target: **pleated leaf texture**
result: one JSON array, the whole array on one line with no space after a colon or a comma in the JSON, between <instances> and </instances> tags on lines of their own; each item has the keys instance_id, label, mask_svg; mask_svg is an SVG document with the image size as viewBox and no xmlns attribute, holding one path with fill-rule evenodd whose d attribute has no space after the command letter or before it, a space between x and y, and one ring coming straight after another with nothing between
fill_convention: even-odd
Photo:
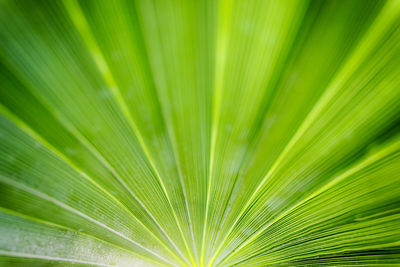
<instances>
[{"instance_id":1,"label":"pleated leaf texture","mask_svg":"<svg viewBox=\"0 0 400 267\"><path fill-rule=\"evenodd\" d=\"M400 266L400 0L356 0L4 0L0 0L0 266L356 266Z\"/></svg>"}]
</instances>

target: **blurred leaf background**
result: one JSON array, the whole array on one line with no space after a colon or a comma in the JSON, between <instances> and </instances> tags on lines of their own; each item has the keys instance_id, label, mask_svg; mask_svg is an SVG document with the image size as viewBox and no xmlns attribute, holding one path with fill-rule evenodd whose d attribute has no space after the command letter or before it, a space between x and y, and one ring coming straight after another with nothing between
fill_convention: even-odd
<instances>
[{"instance_id":1,"label":"blurred leaf background","mask_svg":"<svg viewBox=\"0 0 400 267\"><path fill-rule=\"evenodd\" d=\"M400 265L400 0L248 0L0 0L0 266L289 266Z\"/></svg>"}]
</instances>

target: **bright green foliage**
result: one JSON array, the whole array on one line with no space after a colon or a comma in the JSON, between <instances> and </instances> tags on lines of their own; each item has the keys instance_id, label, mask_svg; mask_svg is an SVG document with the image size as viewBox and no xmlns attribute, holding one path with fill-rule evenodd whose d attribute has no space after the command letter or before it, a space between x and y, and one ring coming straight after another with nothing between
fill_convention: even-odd
<instances>
[{"instance_id":1,"label":"bright green foliage","mask_svg":"<svg viewBox=\"0 0 400 267\"><path fill-rule=\"evenodd\" d=\"M400 0L356 0L8 0L0 1L0 266L243 266L400 265Z\"/></svg>"}]
</instances>

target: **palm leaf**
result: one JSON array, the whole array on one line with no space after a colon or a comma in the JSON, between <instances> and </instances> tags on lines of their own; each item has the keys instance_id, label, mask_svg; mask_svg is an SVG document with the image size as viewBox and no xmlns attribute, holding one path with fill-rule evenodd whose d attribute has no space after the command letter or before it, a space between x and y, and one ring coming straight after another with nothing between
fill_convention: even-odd
<instances>
[{"instance_id":1,"label":"palm leaf","mask_svg":"<svg viewBox=\"0 0 400 267\"><path fill-rule=\"evenodd\" d=\"M400 2L396 0L381 1L359 0L344 1L294 0L275 1L207 0L114 0L0 0L0 266L247 266L400 265Z\"/></svg>"}]
</instances>

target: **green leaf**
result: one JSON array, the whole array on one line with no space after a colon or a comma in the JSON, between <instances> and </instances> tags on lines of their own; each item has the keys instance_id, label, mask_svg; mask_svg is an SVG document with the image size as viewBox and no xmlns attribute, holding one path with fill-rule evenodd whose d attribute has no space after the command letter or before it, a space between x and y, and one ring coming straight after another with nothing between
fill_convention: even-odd
<instances>
[{"instance_id":1,"label":"green leaf","mask_svg":"<svg viewBox=\"0 0 400 267\"><path fill-rule=\"evenodd\" d=\"M265 0L114 0L0 0L0 266L247 266L400 265L400 2L396 0L326 0Z\"/></svg>"}]
</instances>

